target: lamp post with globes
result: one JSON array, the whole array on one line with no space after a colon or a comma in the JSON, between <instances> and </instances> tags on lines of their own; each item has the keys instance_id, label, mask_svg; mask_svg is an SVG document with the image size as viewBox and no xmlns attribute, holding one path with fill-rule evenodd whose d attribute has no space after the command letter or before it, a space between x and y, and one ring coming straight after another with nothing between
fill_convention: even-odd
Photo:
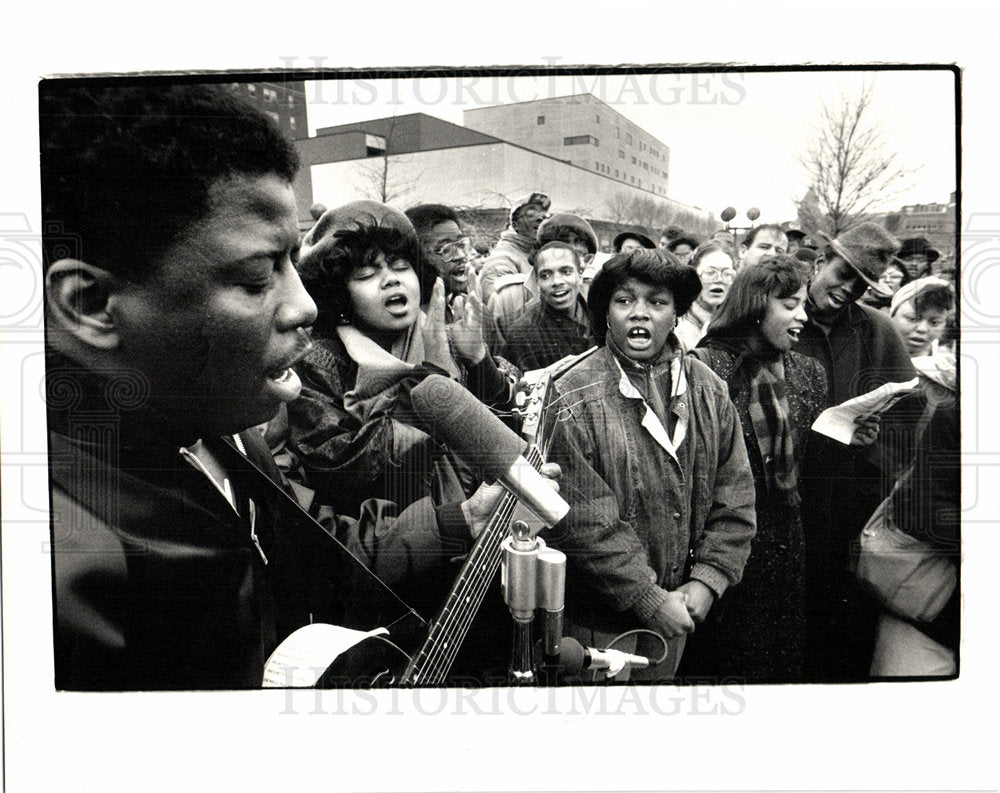
<instances>
[{"instance_id":1,"label":"lamp post with globes","mask_svg":"<svg viewBox=\"0 0 1000 793\"><path fill-rule=\"evenodd\" d=\"M725 230L732 235L732 243L734 262L739 262L737 239L738 232L747 231L754 227L754 223L760 216L760 210L756 207L752 207L747 210L746 215L750 221L750 225L745 227L735 226L730 223L737 214L735 208L730 206L725 208L721 213L721 219L726 223Z\"/></svg>"}]
</instances>

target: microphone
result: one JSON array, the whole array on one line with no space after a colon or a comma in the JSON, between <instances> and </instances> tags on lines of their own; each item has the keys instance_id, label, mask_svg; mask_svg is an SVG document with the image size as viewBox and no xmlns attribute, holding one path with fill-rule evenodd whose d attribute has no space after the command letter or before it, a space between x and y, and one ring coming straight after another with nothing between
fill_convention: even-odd
<instances>
[{"instance_id":1,"label":"microphone","mask_svg":"<svg viewBox=\"0 0 1000 793\"><path fill-rule=\"evenodd\" d=\"M651 664L648 658L615 650L601 650L583 646L575 639L571 637L562 637L558 666L560 671L571 674L577 673L584 669L606 670L609 677L615 676L627 665L638 668L646 668Z\"/></svg>"},{"instance_id":2,"label":"microphone","mask_svg":"<svg viewBox=\"0 0 1000 793\"><path fill-rule=\"evenodd\" d=\"M568 514L569 506L524 457L527 443L509 429L484 405L459 383L440 375L429 375L410 390L410 398L414 411L433 436L446 445L481 478L488 482L499 481L549 528Z\"/></svg>"}]
</instances>

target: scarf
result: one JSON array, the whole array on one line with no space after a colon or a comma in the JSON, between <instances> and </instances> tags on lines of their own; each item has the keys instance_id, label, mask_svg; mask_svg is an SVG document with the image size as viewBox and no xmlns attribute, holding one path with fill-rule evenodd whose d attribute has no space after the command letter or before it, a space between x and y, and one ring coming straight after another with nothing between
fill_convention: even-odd
<instances>
[{"instance_id":1,"label":"scarf","mask_svg":"<svg viewBox=\"0 0 1000 793\"><path fill-rule=\"evenodd\" d=\"M764 464L768 492L781 494L790 506L797 507L800 503L797 487L797 471L786 391L784 366L781 355L776 352L762 354L751 351L744 342L716 337L704 338L695 353L704 363L709 356L697 355L702 347L722 350L735 358L732 371L727 380L732 395L745 387L748 397L748 410L754 435Z\"/></svg>"}]
</instances>

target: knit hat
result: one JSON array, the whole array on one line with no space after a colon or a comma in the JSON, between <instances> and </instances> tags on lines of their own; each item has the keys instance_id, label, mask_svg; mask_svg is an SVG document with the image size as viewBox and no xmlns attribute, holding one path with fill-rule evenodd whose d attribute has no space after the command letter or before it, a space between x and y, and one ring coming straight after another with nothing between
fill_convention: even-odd
<instances>
[{"instance_id":1,"label":"knit hat","mask_svg":"<svg viewBox=\"0 0 1000 793\"><path fill-rule=\"evenodd\" d=\"M566 229L571 229L586 238L588 242L588 249L590 253L596 253L599 247L597 236L590 224L584 219L576 215L565 213L557 213L546 219L538 228L537 237L540 246L551 241L558 240L562 231Z\"/></svg>"},{"instance_id":2,"label":"knit hat","mask_svg":"<svg viewBox=\"0 0 1000 793\"><path fill-rule=\"evenodd\" d=\"M890 316L894 315L903 304L916 298L918 293L930 287L944 287L950 290L951 286L949 282L934 276L928 276L917 279L906 284L899 289L893 297L890 304Z\"/></svg>"},{"instance_id":3,"label":"knit hat","mask_svg":"<svg viewBox=\"0 0 1000 793\"><path fill-rule=\"evenodd\" d=\"M529 205L535 205L543 212L547 213L551 205L551 199L546 194L539 192L533 192L526 198L516 202L512 207L509 218L509 221L512 225L515 213L523 207Z\"/></svg>"},{"instance_id":4,"label":"knit hat","mask_svg":"<svg viewBox=\"0 0 1000 793\"><path fill-rule=\"evenodd\" d=\"M332 238L336 232L347 229L355 229L362 225L375 225L395 228L416 239L416 231L408 219L401 211L378 202L370 200L359 200L325 211L302 240L300 251L299 269L302 274L308 272L315 263L321 261L325 252L333 245Z\"/></svg>"},{"instance_id":5,"label":"knit hat","mask_svg":"<svg viewBox=\"0 0 1000 793\"><path fill-rule=\"evenodd\" d=\"M870 222L866 222L850 229L835 239L821 231L819 233L831 247L836 255L841 258L858 273L867 284L880 296L891 297L879 285L878 281L901 246L899 241L882 227Z\"/></svg>"},{"instance_id":6,"label":"knit hat","mask_svg":"<svg viewBox=\"0 0 1000 793\"><path fill-rule=\"evenodd\" d=\"M925 238L919 237L903 240L901 247L897 255L901 259L918 255L924 256L928 264L938 259L940 255L939 251L933 248Z\"/></svg>"},{"instance_id":7,"label":"knit hat","mask_svg":"<svg viewBox=\"0 0 1000 793\"><path fill-rule=\"evenodd\" d=\"M613 246L616 251L620 251L621 246L627 238L632 238L638 240L643 247L649 249L657 247L655 243L650 238L647 231L644 227L636 225L627 228L616 235L613 240Z\"/></svg>"}]
</instances>

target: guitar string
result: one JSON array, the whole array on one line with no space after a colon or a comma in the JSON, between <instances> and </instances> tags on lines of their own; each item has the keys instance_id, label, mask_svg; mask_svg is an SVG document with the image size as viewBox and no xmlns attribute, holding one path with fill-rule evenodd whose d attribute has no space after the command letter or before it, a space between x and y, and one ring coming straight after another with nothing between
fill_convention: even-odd
<instances>
[{"instance_id":1,"label":"guitar string","mask_svg":"<svg viewBox=\"0 0 1000 793\"><path fill-rule=\"evenodd\" d=\"M440 663L437 658L441 644L441 635L447 628L447 622L456 612L454 604L458 600L460 588L469 584L472 579L471 575L481 563L481 557L486 557L485 562L490 562L489 556L496 556L496 549L488 546L501 543L506 533L496 530L497 526L510 519L514 498L509 493L505 493L503 501L484 530L483 541L475 545L441 612L435 620L423 646L410 665L415 673L419 669L419 676L422 682L428 671L439 669Z\"/></svg>"},{"instance_id":2,"label":"guitar string","mask_svg":"<svg viewBox=\"0 0 1000 793\"><path fill-rule=\"evenodd\" d=\"M509 531L491 532L489 553L484 553L489 568L488 575L482 575L473 579L474 586L469 594L459 602L459 607L442 622L443 627L441 631L449 641L438 642L435 649L439 648L435 656L444 656L435 660L434 667L443 677L447 675L477 614L485 594L492 582L502 555L501 546ZM508 523L517 504L517 499L511 496L504 505L502 523ZM537 470L542 461L540 452L533 446L526 459Z\"/></svg>"},{"instance_id":3,"label":"guitar string","mask_svg":"<svg viewBox=\"0 0 1000 793\"><path fill-rule=\"evenodd\" d=\"M448 622L442 621L442 633L447 632L449 641L437 644L435 648L441 648L436 654L445 656L435 662L435 668L440 671L443 664L442 676L446 675L457 654L468 631L477 614L486 591L491 584L502 554L500 547L508 534L507 530L496 532L489 529L488 541L476 546L476 551L482 548L483 552L477 555L486 557L485 562L489 568L489 575L481 575L472 579L471 597L467 596L449 616ZM517 499L508 493L501 508L495 516L497 520L491 521L491 526L508 523L517 504ZM533 446L529 451L526 460L537 470L542 461L537 448ZM466 582L460 580L459 587ZM469 571L474 568L470 564Z\"/></svg>"},{"instance_id":4,"label":"guitar string","mask_svg":"<svg viewBox=\"0 0 1000 793\"><path fill-rule=\"evenodd\" d=\"M468 576L458 583L460 587L473 585L469 592L456 588L455 597L448 600L458 599L458 603L435 625L434 645L426 655L423 676L429 678L432 672L437 673L433 680L424 679L427 684L442 682L448 672L456 654L492 580L500 560L500 546L508 531L495 531L496 527L510 520L517 500L510 497L503 506L503 513L497 513L496 520L491 522L494 529L478 549L474 565L469 566L470 573L476 572L475 568L486 565L488 575Z\"/></svg>"}]
</instances>

